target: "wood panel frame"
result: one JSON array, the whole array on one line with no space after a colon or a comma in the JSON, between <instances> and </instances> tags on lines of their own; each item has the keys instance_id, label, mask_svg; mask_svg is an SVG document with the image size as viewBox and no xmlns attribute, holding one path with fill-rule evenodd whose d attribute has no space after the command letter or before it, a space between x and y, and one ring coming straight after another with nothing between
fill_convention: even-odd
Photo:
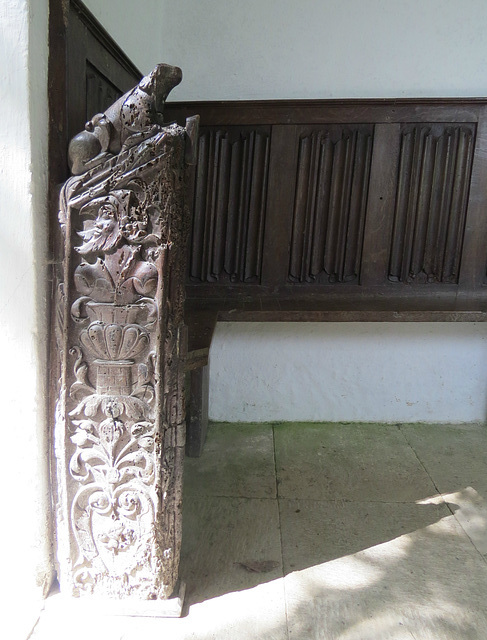
<instances>
[{"instance_id":1,"label":"wood panel frame","mask_svg":"<svg viewBox=\"0 0 487 640\"><path fill-rule=\"evenodd\" d=\"M203 133L206 127L237 130L241 127L271 127L271 138L262 276L259 283L197 282L187 281L188 312L214 311L220 320L356 320L381 321L385 319L451 321L485 320L487 316L486 274L487 256L487 196L482 185L487 183L487 98L395 99L169 103L167 107L168 117L181 121L191 113L200 113ZM359 283L334 286L321 282L311 284L291 283L287 277L292 231L292 204L295 194L295 173L299 138L303 130L331 126L351 127L364 124L374 126L374 136L362 253L364 257ZM395 283L388 278L390 251L401 149L401 133L405 127L424 127L429 125L442 131L462 127L473 131L475 140L467 172L467 205L461 247L462 268L457 282Z\"/></svg>"}]
</instances>

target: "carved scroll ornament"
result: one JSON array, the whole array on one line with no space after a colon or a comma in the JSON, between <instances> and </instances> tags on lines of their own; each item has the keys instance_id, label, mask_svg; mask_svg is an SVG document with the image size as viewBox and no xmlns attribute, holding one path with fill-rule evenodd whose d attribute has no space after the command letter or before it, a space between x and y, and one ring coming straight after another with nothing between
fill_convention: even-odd
<instances>
[{"instance_id":1,"label":"carved scroll ornament","mask_svg":"<svg viewBox=\"0 0 487 640\"><path fill-rule=\"evenodd\" d=\"M188 213L184 203L186 162L197 133L197 118L185 129L177 125L163 125L161 112L166 95L182 78L178 68L160 65L103 114L97 114L70 144L69 155L73 175L61 190L59 218L65 237L64 276L59 299L60 329L58 333L61 373L55 432L58 502L58 557L62 588L75 595L90 594L119 598L164 599L170 596L177 582L181 529L181 495L183 450L185 438L182 357L185 351L183 315L185 259Z\"/></svg>"}]
</instances>

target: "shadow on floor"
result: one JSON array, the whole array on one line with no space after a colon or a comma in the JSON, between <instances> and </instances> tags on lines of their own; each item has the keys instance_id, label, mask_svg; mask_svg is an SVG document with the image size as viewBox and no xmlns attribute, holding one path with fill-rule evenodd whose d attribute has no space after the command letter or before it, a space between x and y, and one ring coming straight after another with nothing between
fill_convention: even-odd
<instances>
[{"instance_id":1,"label":"shadow on floor","mask_svg":"<svg viewBox=\"0 0 487 640\"><path fill-rule=\"evenodd\" d=\"M486 433L484 428L422 425L214 425L203 458L189 461L186 469L181 576L187 583L188 620L199 629L194 638L297 640L485 640L487 624L487 506L482 496L487 494ZM204 617L209 615L214 622L206 629Z\"/></svg>"},{"instance_id":2,"label":"shadow on floor","mask_svg":"<svg viewBox=\"0 0 487 640\"><path fill-rule=\"evenodd\" d=\"M289 425L275 436L271 425L245 425L242 429L218 424L210 429L210 439L202 458L189 461L186 471L188 491L184 498L183 547L180 574L187 584L188 603L193 604L230 593L254 587L288 575L332 562L421 531L428 537L449 535L429 528L443 519L450 517L457 507L453 502L448 506L440 500L417 504L429 496L437 496L434 485L397 429L377 425L358 436L356 431L348 444L343 429L321 429L315 425L297 426L295 434ZM320 475L320 487L324 488L322 498L307 499L302 497L311 483L317 497L316 478ZM291 463L286 453L290 437L295 437ZM330 488L337 493L350 496L330 501ZM371 480L371 461L376 454L376 470ZM358 464L365 446L367 453L365 463ZM382 485L387 501L378 501ZM323 459L321 451L325 446L331 457ZM336 490L336 475L345 479ZM299 472L292 468L292 463L301 465ZM304 472L302 463L303 459L309 460ZM397 458L397 449L405 449ZM317 447L317 438L324 443Z\"/></svg>"},{"instance_id":3,"label":"shadow on floor","mask_svg":"<svg viewBox=\"0 0 487 640\"><path fill-rule=\"evenodd\" d=\"M252 588L278 578L348 557L411 534L422 530L422 535L431 538L444 538L447 534L440 531L429 532L425 529L452 515L446 504L437 504L331 503L312 501L278 500L274 500L209 498L187 499L185 505L183 548L181 575L187 584L187 603L192 604L233 592ZM405 548L400 546L399 557L403 557ZM281 515L275 514L280 505ZM449 508L455 509L456 505L450 503ZM274 523L281 522L280 530Z\"/></svg>"}]
</instances>

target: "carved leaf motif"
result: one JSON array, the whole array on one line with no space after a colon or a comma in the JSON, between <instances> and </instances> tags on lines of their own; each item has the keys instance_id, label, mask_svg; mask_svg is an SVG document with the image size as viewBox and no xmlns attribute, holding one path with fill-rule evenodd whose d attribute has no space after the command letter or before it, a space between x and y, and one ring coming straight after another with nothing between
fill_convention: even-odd
<instances>
[{"instance_id":1,"label":"carved leaf motif","mask_svg":"<svg viewBox=\"0 0 487 640\"><path fill-rule=\"evenodd\" d=\"M110 416L114 418L118 417L125 412L128 418L135 419L141 419L149 416L151 412L150 406L148 400L133 396L114 397L96 394L85 397L69 415L73 417L83 414L88 417L94 417L100 408L106 417ZM145 386L150 387L150 385Z\"/></svg>"},{"instance_id":2,"label":"carved leaf motif","mask_svg":"<svg viewBox=\"0 0 487 640\"><path fill-rule=\"evenodd\" d=\"M83 296L75 300L71 308L71 316L75 322L82 322L87 319L86 308L87 303L92 302L92 299L86 296Z\"/></svg>"},{"instance_id":3,"label":"carved leaf motif","mask_svg":"<svg viewBox=\"0 0 487 640\"><path fill-rule=\"evenodd\" d=\"M121 343L117 358L125 359L131 357L135 357L141 354L149 345L149 339L148 334L144 332L140 326L136 325L129 325L123 328L123 339Z\"/></svg>"},{"instance_id":4,"label":"carved leaf motif","mask_svg":"<svg viewBox=\"0 0 487 640\"><path fill-rule=\"evenodd\" d=\"M123 330L121 326L116 324L112 324L107 326L105 330L105 334L107 349L109 355L109 359L114 360L119 359L120 351L120 347L122 343L123 334Z\"/></svg>"},{"instance_id":5,"label":"carved leaf motif","mask_svg":"<svg viewBox=\"0 0 487 640\"><path fill-rule=\"evenodd\" d=\"M144 269L140 271L138 277L133 277L132 280L133 285L136 292L144 296L146 296L154 293L157 285L157 279L154 275L153 268L144 267Z\"/></svg>"},{"instance_id":6,"label":"carved leaf motif","mask_svg":"<svg viewBox=\"0 0 487 640\"><path fill-rule=\"evenodd\" d=\"M94 264L88 262L84 262L75 270L74 277L75 286L78 292L91 299L95 299L99 302L113 302L114 294L114 283L102 260L99 257Z\"/></svg>"},{"instance_id":7,"label":"carved leaf motif","mask_svg":"<svg viewBox=\"0 0 487 640\"><path fill-rule=\"evenodd\" d=\"M97 355L102 358L107 360L111 359L105 339L104 327L101 322L96 324L96 322L91 324L87 332L87 334L81 334L80 339L83 345L94 350ZM89 338L89 342L85 340L85 335Z\"/></svg>"},{"instance_id":8,"label":"carved leaf motif","mask_svg":"<svg viewBox=\"0 0 487 640\"><path fill-rule=\"evenodd\" d=\"M136 477L142 479L145 483L149 483L153 477L154 463L150 456L148 456L146 452L138 452L126 455L120 462L120 469L119 467L120 478Z\"/></svg>"},{"instance_id":9,"label":"carved leaf motif","mask_svg":"<svg viewBox=\"0 0 487 640\"><path fill-rule=\"evenodd\" d=\"M147 436L140 438L138 441L139 446L149 451L152 451L154 444L154 440L152 437Z\"/></svg>"},{"instance_id":10,"label":"carved leaf motif","mask_svg":"<svg viewBox=\"0 0 487 640\"><path fill-rule=\"evenodd\" d=\"M147 383L136 387L132 393L133 397L141 400L142 402L149 403L153 400L155 395L153 385L149 383Z\"/></svg>"},{"instance_id":11,"label":"carved leaf motif","mask_svg":"<svg viewBox=\"0 0 487 640\"><path fill-rule=\"evenodd\" d=\"M101 321L95 321L90 324L87 330L81 333L80 340L83 346L91 353L100 359L110 361L125 360L129 358L133 358L141 354L149 346L149 337L147 332L142 326L133 324L127 324L123 325L111 323L107 324Z\"/></svg>"},{"instance_id":12,"label":"carved leaf motif","mask_svg":"<svg viewBox=\"0 0 487 640\"><path fill-rule=\"evenodd\" d=\"M96 442L96 437L94 438L92 434L94 433L94 423L90 420L80 420L78 421L73 421L73 424L77 426L75 433L71 437L71 441L79 447L81 447L92 442Z\"/></svg>"},{"instance_id":13,"label":"carved leaf motif","mask_svg":"<svg viewBox=\"0 0 487 640\"><path fill-rule=\"evenodd\" d=\"M104 514L108 513L111 509L111 501L109 497L104 491L96 491L90 495L88 502L90 507L100 513Z\"/></svg>"},{"instance_id":14,"label":"carved leaf motif","mask_svg":"<svg viewBox=\"0 0 487 640\"><path fill-rule=\"evenodd\" d=\"M70 354L76 356L76 360L74 366L74 370L76 381L71 385L70 392L71 397L78 399L93 392L94 388L89 384L88 377L88 366L83 360L83 355L79 347L76 346L70 349Z\"/></svg>"},{"instance_id":15,"label":"carved leaf motif","mask_svg":"<svg viewBox=\"0 0 487 640\"><path fill-rule=\"evenodd\" d=\"M81 447L87 443L89 439L88 434L84 431L80 429L79 430L78 429L72 437L71 435L71 441L78 446Z\"/></svg>"},{"instance_id":16,"label":"carved leaf motif","mask_svg":"<svg viewBox=\"0 0 487 640\"><path fill-rule=\"evenodd\" d=\"M93 480L98 480L103 482L105 475L102 470L105 466L109 465L109 460L105 452L99 447L94 448L88 448L78 449L75 454L71 459L70 464L70 471L73 477L79 481L83 482L88 480L91 475Z\"/></svg>"}]
</instances>

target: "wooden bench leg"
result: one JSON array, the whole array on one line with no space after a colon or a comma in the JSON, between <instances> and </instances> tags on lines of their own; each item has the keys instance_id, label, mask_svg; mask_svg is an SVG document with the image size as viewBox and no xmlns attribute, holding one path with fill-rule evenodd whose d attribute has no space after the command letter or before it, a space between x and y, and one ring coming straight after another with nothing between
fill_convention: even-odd
<instances>
[{"instance_id":1,"label":"wooden bench leg","mask_svg":"<svg viewBox=\"0 0 487 640\"><path fill-rule=\"evenodd\" d=\"M189 396L189 400L187 408L186 423L187 430L186 435L186 455L190 457L198 457L201 455L206 438L208 426L208 407L209 385L209 365L191 370L188 374Z\"/></svg>"}]
</instances>

